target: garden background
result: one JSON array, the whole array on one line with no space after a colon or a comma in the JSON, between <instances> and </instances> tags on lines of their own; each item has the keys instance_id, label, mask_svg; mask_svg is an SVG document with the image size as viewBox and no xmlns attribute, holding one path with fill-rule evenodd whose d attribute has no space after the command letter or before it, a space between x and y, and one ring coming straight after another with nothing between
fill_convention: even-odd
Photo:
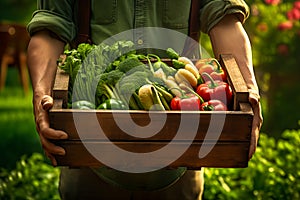
<instances>
[{"instance_id":1,"label":"garden background","mask_svg":"<svg viewBox=\"0 0 300 200\"><path fill-rule=\"evenodd\" d=\"M299 82L300 40L300 1L285 0L246 0L251 10L251 15L245 25L253 46L253 62L261 92L264 120L257 152L249 163L249 167L244 169L227 169L205 168L205 188L204 199L300 199L300 131L299 127L300 121L300 86ZM44 157L35 128L31 103L32 93L30 89L29 94L25 94L21 86L17 68L9 67L5 87L0 92L0 149L1 153L0 164L0 199L60 199L57 192L58 178L58 169L52 167ZM0 22L10 22L25 25L30 19L32 13L36 6L36 0L1 0L0 5ZM206 35L202 35L201 40L206 49L210 49L210 44Z\"/></svg>"}]
</instances>

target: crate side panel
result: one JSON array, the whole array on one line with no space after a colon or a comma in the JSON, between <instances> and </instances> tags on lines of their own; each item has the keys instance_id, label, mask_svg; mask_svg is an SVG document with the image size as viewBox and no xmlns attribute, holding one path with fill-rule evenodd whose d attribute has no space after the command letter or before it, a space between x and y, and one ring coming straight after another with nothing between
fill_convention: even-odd
<instances>
[{"instance_id":1,"label":"crate side panel","mask_svg":"<svg viewBox=\"0 0 300 200\"><path fill-rule=\"evenodd\" d=\"M160 125L162 126L157 129L156 121L158 125L165 114L159 113L151 114L151 121L152 125L148 127L140 127L150 123L149 112L131 112L130 116L124 112L119 112L115 113L108 111L104 112L102 111L88 112L78 111L74 120L74 116L75 110L64 111L60 110L50 112L50 123L52 128L62 130L68 133L70 140L85 139L103 139L104 136L112 140L172 140L178 133L178 129L181 125L181 112L168 112L165 123ZM186 121L191 121L195 118L200 116L197 124L188 124L182 125L184 128L184 134L181 131L182 137L177 136L177 139L184 140L184 137L200 141L205 139L227 141L246 141L250 139L251 125L252 124L251 115L240 112L230 112L215 114L217 113L212 114L208 112L190 112L185 114ZM215 128L213 123L220 124L222 129L213 130ZM207 135L207 130L210 130L211 135ZM130 123L137 123L133 125ZM148 135L151 137L144 137ZM214 120L211 121L213 116Z\"/></svg>"},{"instance_id":2,"label":"crate side panel","mask_svg":"<svg viewBox=\"0 0 300 200\"><path fill-rule=\"evenodd\" d=\"M187 150L174 161L170 162L167 166L172 168L181 167L187 167L190 169L199 169L202 167L221 167L228 168L226 167L236 168L247 167L248 161L248 157L249 143L244 143L240 142L240 143L196 143L191 144ZM112 166L123 167L121 168L127 167L133 169L136 167L142 167L152 169L157 167L161 167L161 163L165 163L166 159L168 162L170 154L165 155L159 154L148 159L139 159L133 161L128 159L128 157L122 158L112 155L111 147L112 143L89 141L86 143L95 150L98 148L104 154L110 155L110 162ZM87 166L104 166L105 164L94 157L84 146L81 142L67 142L59 144L66 149L66 156L56 156L59 165L62 166L78 167ZM113 143L126 151L133 150L138 153L145 153L145 149L150 151L164 148L167 144L156 142L158 143L140 142L128 142L124 143L120 142L118 143ZM174 143L169 146L170 152L176 152L181 149L186 147L187 144L183 143ZM202 158L199 158L200 147L212 149L207 155ZM147 153L142 155L147 158Z\"/></svg>"}]
</instances>

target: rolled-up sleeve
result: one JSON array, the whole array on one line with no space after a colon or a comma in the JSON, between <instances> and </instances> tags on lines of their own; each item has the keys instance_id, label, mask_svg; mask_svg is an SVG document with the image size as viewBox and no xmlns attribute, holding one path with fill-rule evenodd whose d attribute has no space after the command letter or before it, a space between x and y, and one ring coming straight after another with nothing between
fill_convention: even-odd
<instances>
[{"instance_id":1,"label":"rolled-up sleeve","mask_svg":"<svg viewBox=\"0 0 300 200\"><path fill-rule=\"evenodd\" d=\"M28 23L27 28L30 35L33 35L35 32L46 29L51 31L64 41L69 42L73 40L76 34L76 28L75 23L73 20L73 11L74 9L71 1L63 0L64 1L51 0L45 1L47 0L40 0L38 3L38 8L33 14L32 20Z\"/></svg>"},{"instance_id":2,"label":"rolled-up sleeve","mask_svg":"<svg viewBox=\"0 0 300 200\"><path fill-rule=\"evenodd\" d=\"M204 0L202 4L202 6L200 10L200 28L202 32L207 33L225 16L229 14L238 14L239 19L243 24L249 15L249 8L245 1L241 0Z\"/></svg>"}]
</instances>

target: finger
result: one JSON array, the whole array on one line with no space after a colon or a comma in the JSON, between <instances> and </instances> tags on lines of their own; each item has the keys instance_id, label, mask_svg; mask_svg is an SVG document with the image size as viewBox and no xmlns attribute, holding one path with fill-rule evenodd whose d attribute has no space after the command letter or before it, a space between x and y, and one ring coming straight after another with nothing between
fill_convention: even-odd
<instances>
[{"instance_id":1,"label":"finger","mask_svg":"<svg viewBox=\"0 0 300 200\"><path fill-rule=\"evenodd\" d=\"M57 166L57 162L54 156L53 155L46 152L45 153L46 155L50 160L53 166Z\"/></svg>"},{"instance_id":2,"label":"finger","mask_svg":"<svg viewBox=\"0 0 300 200\"><path fill-rule=\"evenodd\" d=\"M253 89L249 89L248 92L249 90L249 101L252 106L256 106L260 101L260 96L258 91Z\"/></svg>"},{"instance_id":3,"label":"finger","mask_svg":"<svg viewBox=\"0 0 300 200\"><path fill-rule=\"evenodd\" d=\"M249 160L251 159L256 150L257 144L258 144L259 134L262 124L263 119L262 117L260 104L258 104L253 108L254 116L252 125L251 136L250 146L249 153Z\"/></svg>"},{"instance_id":4,"label":"finger","mask_svg":"<svg viewBox=\"0 0 300 200\"><path fill-rule=\"evenodd\" d=\"M258 142L259 134L262 124L263 120L260 101L260 96L257 90L250 89L249 92L249 101L253 110L253 115L254 113L253 120L251 134L250 146L249 151L248 159L250 160L254 154L255 153Z\"/></svg>"},{"instance_id":5,"label":"finger","mask_svg":"<svg viewBox=\"0 0 300 200\"><path fill-rule=\"evenodd\" d=\"M40 135L42 135L45 137L49 139L67 139L68 137L68 135L63 131L59 130L55 130L49 127L49 120L48 113L44 111L45 112L40 112L39 116L38 117L36 122L38 131Z\"/></svg>"},{"instance_id":6,"label":"finger","mask_svg":"<svg viewBox=\"0 0 300 200\"><path fill-rule=\"evenodd\" d=\"M259 136L259 131L258 127L252 129L250 144L248 159L250 160L253 156L256 150L257 145Z\"/></svg>"},{"instance_id":7,"label":"finger","mask_svg":"<svg viewBox=\"0 0 300 200\"><path fill-rule=\"evenodd\" d=\"M39 125L39 134L44 136L45 138L50 139L56 140L63 139L67 139L68 137L67 133L64 132L64 131L52 129L53 128L49 128L47 124L44 123L46 122L40 122Z\"/></svg>"},{"instance_id":8,"label":"finger","mask_svg":"<svg viewBox=\"0 0 300 200\"><path fill-rule=\"evenodd\" d=\"M47 111L52 108L53 104L53 99L52 97L48 95L44 95L41 101L41 102L43 109Z\"/></svg>"},{"instance_id":9,"label":"finger","mask_svg":"<svg viewBox=\"0 0 300 200\"><path fill-rule=\"evenodd\" d=\"M44 150L47 154L47 155L52 154L56 155L60 155L62 156L66 154L65 149L59 146L58 146L51 142L47 139L41 135L40 138L41 143Z\"/></svg>"},{"instance_id":10,"label":"finger","mask_svg":"<svg viewBox=\"0 0 300 200\"><path fill-rule=\"evenodd\" d=\"M39 114L39 115L36 122L37 126L37 128L40 138L43 149L46 151L48 156L50 154L65 155L65 151L64 149L60 147L55 145L50 141L48 140L54 139L52 140L64 139L68 138L68 135L64 132L60 130L55 130L49 127L49 123L48 114L46 111L42 110Z\"/></svg>"}]
</instances>

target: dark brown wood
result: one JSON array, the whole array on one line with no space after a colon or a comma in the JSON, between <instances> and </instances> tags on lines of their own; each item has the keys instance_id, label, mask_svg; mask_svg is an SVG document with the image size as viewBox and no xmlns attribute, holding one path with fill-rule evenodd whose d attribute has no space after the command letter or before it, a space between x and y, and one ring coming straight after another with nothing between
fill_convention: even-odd
<instances>
[{"instance_id":1,"label":"dark brown wood","mask_svg":"<svg viewBox=\"0 0 300 200\"><path fill-rule=\"evenodd\" d=\"M105 151L109 156L111 152L110 147L112 143L123 149L133 152L144 153L155 151L162 148L166 145L171 144L171 147L177 150L190 143L190 145L186 152L181 155L177 160L167 166L173 168L184 166L190 169L198 169L202 167L247 167L248 163L248 154L250 142L253 116L253 112L248 100L248 91L244 80L234 59L231 55L221 55L221 63L226 71L229 83L233 90L235 105L233 111L151 111L139 111L135 110L125 111L97 110L85 110L65 109L62 102L67 102L67 88L68 77L58 69L54 88L55 106L49 111L50 125L53 128L65 131L69 136L68 140L54 141L59 145L65 148L67 153L65 156L56 156L59 165L64 166L76 167L85 166L102 166L103 164L99 160L94 158L84 146L84 144L92 145L96 148L101 147L101 151ZM130 125L128 120L132 120L140 126L144 126L150 123L150 113L151 115L151 123L159 123L164 115L167 120L157 132L149 137L143 137L145 132L141 131ZM160 164L166 158L162 156L161 157L151 160L151 164L135 163L131 163L131 165L138 165L150 168ZM212 147L211 152L205 157L200 159L198 155L201 146L206 147ZM193 125L184 127L184 131L179 134L178 130L183 117ZM216 125L211 127L217 127L218 124L223 124L220 130L209 129L212 119ZM113 160L115 156L111 156L111 161L117 165L129 164L125 161ZM126 130L122 130L117 123L119 121L123 122L121 128L125 126ZM146 129L151 133L152 129ZM135 133L133 135L126 133Z\"/></svg>"},{"instance_id":2,"label":"dark brown wood","mask_svg":"<svg viewBox=\"0 0 300 200\"><path fill-rule=\"evenodd\" d=\"M59 111L62 107L63 109L63 100L61 99L56 99L53 103L52 111L53 110L59 109ZM57 120L50 120L53 121L51 122L55 124L56 122L55 121ZM52 126L55 127L55 126L56 125Z\"/></svg>"},{"instance_id":3,"label":"dark brown wood","mask_svg":"<svg viewBox=\"0 0 300 200\"><path fill-rule=\"evenodd\" d=\"M91 38L90 29L91 4L91 0L78 0L78 11L77 15L78 31L76 36L74 40L71 44L71 45L73 48L77 48L79 44L83 43L87 43L91 44L93 43Z\"/></svg>"},{"instance_id":4,"label":"dark brown wood","mask_svg":"<svg viewBox=\"0 0 300 200\"><path fill-rule=\"evenodd\" d=\"M232 88L234 93L234 110L238 110L239 109L238 107L240 102L248 102L249 93L244 79L234 58L232 55L225 55L225 54L220 56L221 66L222 64L223 68L226 72L228 81Z\"/></svg>"},{"instance_id":5,"label":"dark brown wood","mask_svg":"<svg viewBox=\"0 0 300 200\"><path fill-rule=\"evenodd\" d=\"M154 140L152 141L162 140L169 141L173 139L178 132L181 116L184 113L187 120L196 118L200 116L199 120L197 120L198 124L192 124L198 127L195 139L196 141L203 140L206 134L210 121L213 116L216 120L215 123L224 123L223 129L219 139L223 141L229 140L244 141L249 141L249 132L251 128L252 111L245 112L241 111L229 111L216 113L206 111L198 112L183 112L177 111L157 112L151 111L152 123L162 120L162 115L167 114L167 119L165 124L159 132L150 138L142 139L143 133L140 133L142 137L134 137L121 130L116 123L116 121L121 121L125 122L122 127L126 126L126 122L128 121L128 111L114 111L114 112L107 110L103 111L101 110L94 111L63 109L52 109L50 113L50 119L51 127L57 129L67 132L70 140L87 139L93 139L103 137L99 133L94 131L99 127L101 127L103 131L110 139L115 141L124 140ZM130 114L135 123L140 124L145 123L145 121L149 121L149 112L145 111L129 111ZM79 136L74 122L73 115L75 115L77 126L85 126L84 133ZM195 132L193 128L186 127L185 132L185 136L192 136ZM129 123L125 130L131 130L131 132L136 132L135 128L131 128ZM98 121L94 123L96 117Z\"/></svg>"},{"instance_id":6,"label":"dark brown wood","mask_svg":"<svg viewBox=\"0 0 300 200\"><path fill-rule=\"evenodd\" d=\"M234 167L236 168L247 167L248 163L248 144L245 142L218 142L217 144L207 143L203 146L209 147L215 145L206 157L200 159L198 156L200 148L204 144L200 142L194 142L185 153L181 155L178 159L171 163L168 167L174 168L179 167L186 167L189 169L199 169L202 167L220 167L225 168ZM66 156L56 156L59 165L76 167L85 166L101 166L105 165L102 163L87 151L82 142L78 141L72 142L61 142L59 145L66 149ZM159 142L114 142L115 145L125 150L138 153L147 153L164 147L167 143ZM134 162L128 163L117 156L111 156L111 162L115 166L122 167L122 165L130 165L130 168L139 167L148 167L150 168L160 166L163 160L168 158L163 157L151 158L151 163L147 166L137 160ZM105 154L111 154L110 143L98 141L84 141L88 145L92 145L93 148L101 150ZM173 148L177 150L186 145L186 144L178 142L173 144L171 148Z\"/></svg>"},{"instance_id":7,"label":"dark brown wood","mask_svg":"<svg viewBox=\"0 0 300 200\"><path fill-rule=\"evenodd\" d=\"M67 108L68 94L69 76L69 75L62 70L63 69L58 68L56 73L56 77L53 89L53 96L54 100L59 99L60 99L63 101L62 108Z\"/></svg>"},{"instance_id":8,"label":"dark brown wood","mask_svg":"<svg viewBox=\"0 0 300 200\"><path fill-rule=\"evenodd\" d=\"M200 34L200 0L192 0L191 3L189 21L188 36L190 36L186 38L185 44L183 50L181 54L184 56L189 57L194 57L199 58L200 54L199 44Z\"/></svg>"}]
</instances>

